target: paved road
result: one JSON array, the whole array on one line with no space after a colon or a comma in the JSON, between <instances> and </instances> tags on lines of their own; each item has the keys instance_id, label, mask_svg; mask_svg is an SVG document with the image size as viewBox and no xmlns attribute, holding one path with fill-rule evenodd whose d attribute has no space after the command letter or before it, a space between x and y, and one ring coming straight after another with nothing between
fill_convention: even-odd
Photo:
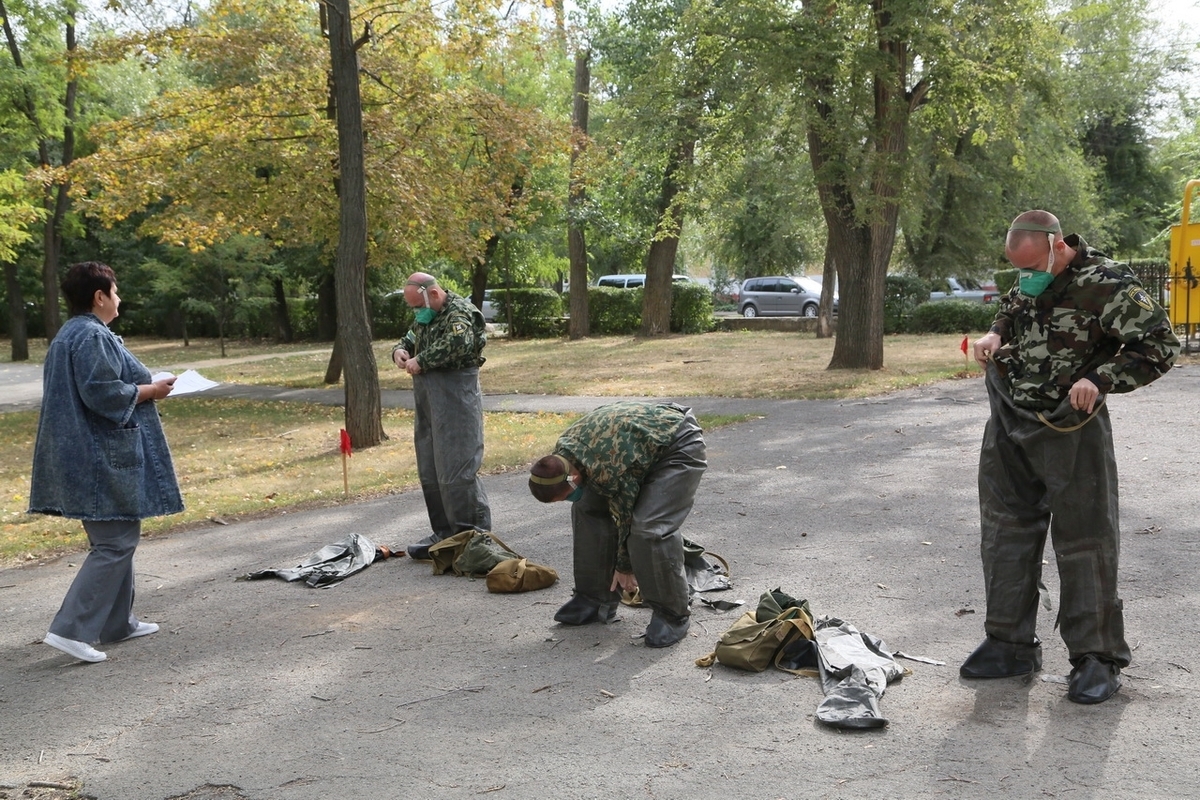
<instances>
[{"instance_id":1,"label":"paved road","mask_svg":"<svg viewBox=\"0 0 1200 800\"><path fill-rule=\"evenodd\" d=\"M25 410L38 407L42 392L42 369L40 364L3 362L0 366L0 412L12 410Z\"/></svg>"},{"instance_id":2,"label":"paved road","mask_svg":"<svg viewBox=\"0 0 1200 800\"><path fill-rule=\"evenodd\" d=\"M1071 705L1055 678L1070 669L1050 611L1042 614L1046 671L1032 681L965 682L955 668L983 635L975 467L986 407L980 380L958 381L866 400L754 403L764 418L708 432L709 468L685 533L730 559L737 597L750 602L775 585L811 601L814 611L847 619L898 649L943 660L945 667L909 662L914 674L889 687L881 705L891 724L882 731L847 735L818 726L813 715L822 693L815 679L694 666L733 618L697 608L691 637L669 650L646 650L637 639L649 612L625 609L616 625L562 628L550 616L569 597L571 554L567 508L532 501L518 472L485 477L498 533L515 549L564 576L550 589L526 595L488 595L482 582L430 574L428 566L403 559L381 562L331 590L234 578L257 568L293 565L301 556L353 530L398 546L420 537L426 526L420 493L184 531L145 541L138 551L138 612L163 626L161 634L109 647L109 662L78 665L38 643L80 561L78 556L0 573L0 785L78 776L89 794L106 800L388 798L995 798L1168 798L1200 796L1200 756L1195 748L1200 555L1200 443L1195 422L1200 370L1190 366L1135 394L1111 398L1122 487L1122 584L1134 660L1121 693L1100 707ZM1045 578L1057 596L1052 557Z\"/></svg>"}]
</instances>

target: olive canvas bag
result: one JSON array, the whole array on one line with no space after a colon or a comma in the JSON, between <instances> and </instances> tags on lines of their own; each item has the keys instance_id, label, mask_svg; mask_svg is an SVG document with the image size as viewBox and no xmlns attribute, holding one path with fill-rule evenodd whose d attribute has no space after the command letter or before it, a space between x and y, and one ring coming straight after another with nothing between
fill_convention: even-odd
<instances>
[{"instance_id":1,"label":"olive canvas bag","mask_svg":"<svg viewBox=\"0 0 1200 800\"><path fill-rule=\"evenodd\" d=\"M500 562L521 557L505 544L493 533L474 530L468 530L447 538L429 547L429 553L433 568L433 574L440 575L449 571L458 576L476 576L485 575Z\"/></svg>"},{"instance_id":2,"label":"olive canvas bag","mask_svg":"<svg viewBox=\"0 0 1200 800\"><path fill-rule=\"evenodd\" d=\"M710 666L716 661L730 667L756 672L764 671L773 664L789 672L798 671L788 665L780 665L779 658L786 646L799 639L814 640L813 621L806 601L798 601L777 589L763 594L757 609L743 614L721 637L712 653L696 661L697 666Z\"/></svg>"}]
</instances>

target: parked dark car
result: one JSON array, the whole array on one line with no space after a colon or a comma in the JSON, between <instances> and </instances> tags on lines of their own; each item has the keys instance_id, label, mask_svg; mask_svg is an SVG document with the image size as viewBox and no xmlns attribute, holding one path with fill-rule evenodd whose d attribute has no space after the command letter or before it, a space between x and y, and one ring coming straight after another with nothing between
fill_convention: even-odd
<instances>
[{"instance_id":1,"label":"parked dark car","mask_svg":"<svg viewBox=\"0 0 1200 800\"><path fill-rule=\"evenodd\" d=\"M821 287L818 282L804 277L770 276L748 279L743 282L739 296L739 312L745 317L768 316L793 316L816 317L819 309ZM837 298L835 294L833 312L837 312Z\"/></svg>"}]
</instances>

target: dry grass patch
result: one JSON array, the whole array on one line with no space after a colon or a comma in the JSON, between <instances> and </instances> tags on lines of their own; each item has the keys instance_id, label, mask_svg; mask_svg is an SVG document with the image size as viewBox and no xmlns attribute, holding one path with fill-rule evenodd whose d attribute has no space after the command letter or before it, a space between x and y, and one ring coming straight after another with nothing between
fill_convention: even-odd
<instances>
[{"instance_id":1,"label":"dry grass patch","mask_svg":"<svg viewBox=\"0 0 1200 800\"><path fill-rule=\"evenodd\" d=\"M206 519L310 505L344 502L339 436L344 414L340 408L314 405L184 397L159 404L187 508L183 514L147 520L143 529L149 533ZM8 562L87 545L80 522L26 513L37 412L0 414L0 560ZM380 446L355 453L348 462L351 501L404 490L418 484L412 440L412 411L384 410L384 427L391 438ZM547 452L574 415L489 413L485 415L485 471L494 472L524 467L534 458Z\"/></svg>"},{"instance_id":2,"label":"dry grass patch","mask_svg":"<svg viewBox=\"0 0 1200 800\"><path fill-rule=\"evenodd\" d=\"M492 339L485 350L487 362L480 372L483 389L488 394L544 394L598 396L701 396L798 398L809 399L867 396L954 377L964 372L959 336L893 336L884 338L884 370L826 370L833 352L833 341L805 334L769 332L730 332L648 339L632 337L598 337L574 341ZM206 377L225 382L310 388L322 387L329 352L285 354L273 359L209 366L202 370ZM375 349L382 389L411 388L411 379L390 363L391 342L376 342ZM142 358L139 344L132 341L130 348Z\"/></svg>"}]
</instances>

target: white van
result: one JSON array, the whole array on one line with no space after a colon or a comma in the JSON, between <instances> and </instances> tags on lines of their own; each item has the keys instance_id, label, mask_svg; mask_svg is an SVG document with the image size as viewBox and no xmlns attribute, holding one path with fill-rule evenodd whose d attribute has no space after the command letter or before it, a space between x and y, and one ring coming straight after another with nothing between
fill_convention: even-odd
<instances>
[{"instance_id":1,"label":"white van","mask_svg":"<svg viewBox=\"0 0 1200 800\"><path fill-rule=\"evenodd\" d=\"M630 289L643 287L646 280L646 274L616 274L602 276L596 280L596 286L615 288L626 288ZM673 280L679 282L689 282L691 279L683 275L673 275Z\"/></svg>"}]
</instances>

